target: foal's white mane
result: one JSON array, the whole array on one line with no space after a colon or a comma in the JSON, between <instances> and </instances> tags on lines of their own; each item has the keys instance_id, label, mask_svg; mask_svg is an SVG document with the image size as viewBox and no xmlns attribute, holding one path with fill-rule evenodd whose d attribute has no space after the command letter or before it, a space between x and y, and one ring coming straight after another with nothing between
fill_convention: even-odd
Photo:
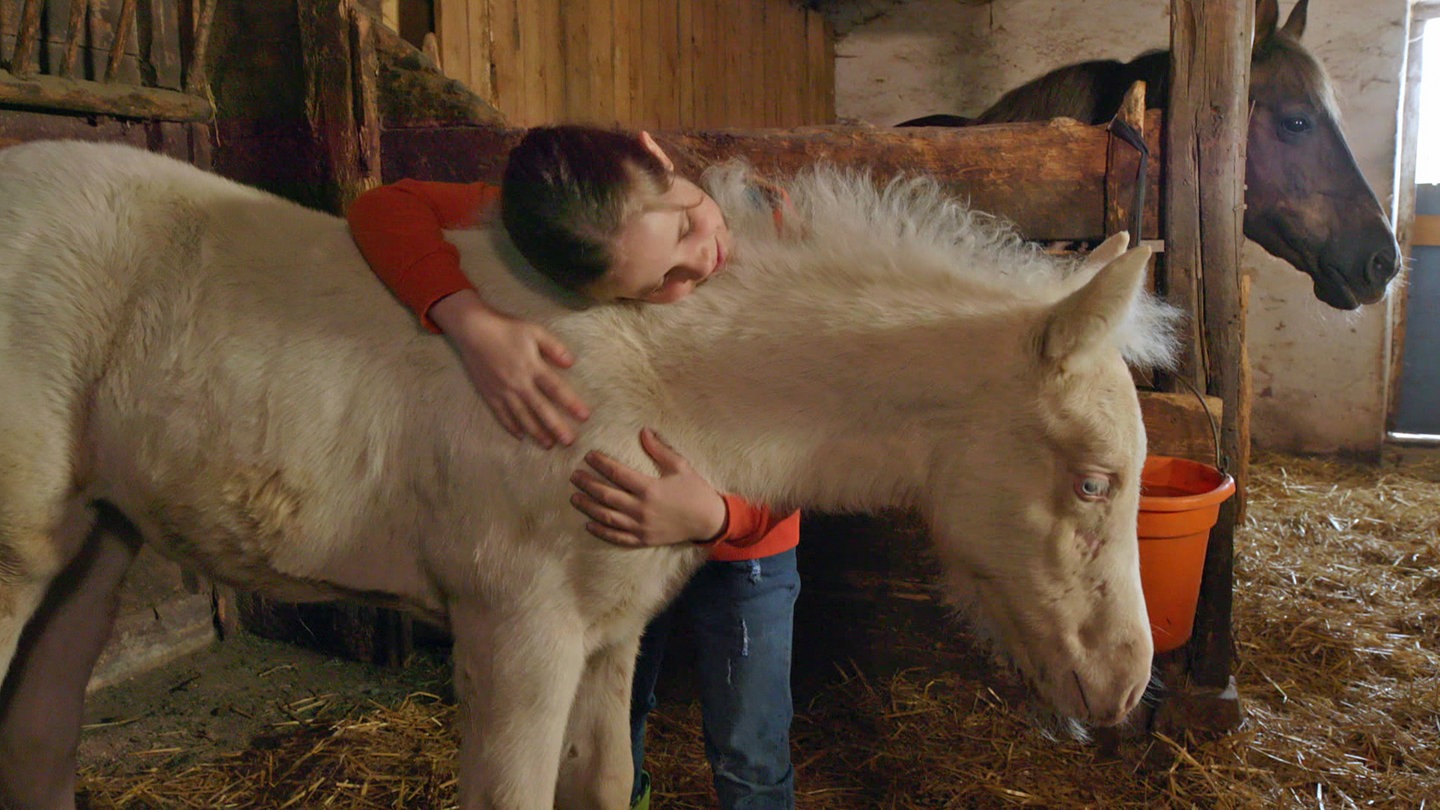
<instances>
[{"instance_id":1,"label":"foal's white mane","mask_svg":"<svg viewBox=\"0 0 1440 810\"><path fill-rule=\"evenodd\" d=\"M738 238L737 259L764 251L771 266L785 253L798 257L785 272L786 283L809 283L818 288L849 288L857 298L873 292L904 290L917 316L926 311L954 315L957 305L979 311L1031 302L1052 303L1072 292L1091 278L1091 272L1077 272L1083 260L1057 257L1024 240L1007 220L971 208L930 177L918 175L898 176L882 183L867 171L820 165L803 171L786 182L796 221L777 228L769 206L756 203L751 165L738 158L712 167L704 176L704 186L718 202ZM1153 296L1141 294L1119 336L1118 345L1126 361L1138 367L1170 367L1175 355L1174 325L1181 313Z\"/></svg>"}]
</instances>

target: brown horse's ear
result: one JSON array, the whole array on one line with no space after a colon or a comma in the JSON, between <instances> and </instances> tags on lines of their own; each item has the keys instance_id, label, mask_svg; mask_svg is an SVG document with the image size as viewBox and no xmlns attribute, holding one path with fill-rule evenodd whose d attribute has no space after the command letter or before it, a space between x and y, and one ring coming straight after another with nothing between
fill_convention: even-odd
<instances>
[{"instance_id":1,"label":"brown horse's ear","mask_svg":"<svg viewBox=\"0 0 1440 810\"><path fill-rule=\"evenodd\" d=\"M1281 31L1298 42L1302 38L1306 25L1308 0L1299 0L1292 9L1288 18Z\"/></svg>"},{"instance_id":2,"label":"brown horse's ear","mask_svg":"<svg viewBox=\"0 0 1440 810\"><path fill-rule=\"evenodd\" d=\"M1252 53L1257 53L1265 47L1274 35L1278 22L1279 15L1278 0L1257 0Z\"/></svg>"},{"instance_id":3,"label":"brown horse's ear","mask_svg":"<svg viewBox=\"0 0 1440 810\"><path fill-rule=\"evenodd\" d=\"M1040 355L1043 359L1063 369L1073 369L1083 364L1111 343L1111 338L1126 321L1142 284L1152 251L1147 247L1140 247L1127 252L1104 267L1082 287L1060 301L1049 314L1039 343Z\"/></svg>"}]
</instances>

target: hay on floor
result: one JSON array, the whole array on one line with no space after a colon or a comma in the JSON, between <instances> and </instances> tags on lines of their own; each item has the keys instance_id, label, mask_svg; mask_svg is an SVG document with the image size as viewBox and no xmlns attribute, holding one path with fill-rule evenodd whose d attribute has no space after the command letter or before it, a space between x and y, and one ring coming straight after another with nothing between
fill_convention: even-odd
<instances>
[{"instance_id":1,"label":"hay on floor","mask_svg":"<svg viewBox=\"0 0 1440 810\"><path fill-rule=\"evenodd\" d=\"M1032 700L999 669L953 666L953 658L937 657L934 634L896 640L911 660L904 666L871 667L837 661L834 675L797 708L794 742L800 808L822 810L861 808L1124 808L1413 807L1440 795L1440 486L1419 475L1333 460L1261 455L1253 461L1247 520L1238 533L1234 624L1244 725L1230 735L1175 738L1132 731L1108 746L1084 740L1041 718ZM83 772L81 784L88 806L96 808L438 808L454 807L454 707L432 695L416 694L395 705L291 706L292 719L231 756L174 769L163 745ZM701 746L698 708L689 701L662 703L651 724L649 765L656 778L656 807L671 810L714 807ZM927 601L911 580L896 580L887 591L898 600Z\"/></svg>"}]
</instances>

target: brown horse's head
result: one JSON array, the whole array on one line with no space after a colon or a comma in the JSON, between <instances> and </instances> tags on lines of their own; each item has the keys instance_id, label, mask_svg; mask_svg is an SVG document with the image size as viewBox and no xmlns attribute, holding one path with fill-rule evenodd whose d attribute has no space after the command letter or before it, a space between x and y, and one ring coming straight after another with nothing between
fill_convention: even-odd
<instances>
[{"instance_id":1,"label":"brown horse's head","mask_svg":"<svg viewBox=\"0 0 1440 810\"><path fill-rule=\"evenodd\" d=\"M1389 219L1358 167L1341 130L1329 81L1319 62L1298 42L1305 26L1308 0L1299 0L1283 27L1278 27L1277 0L1258 0L1250 92L1251 110L1247 149L1245 235L1312 277L1317 298L1336 308L1349 309L1380 300L1400 266L1400 253Z\"/></svg>"}]
</instances>

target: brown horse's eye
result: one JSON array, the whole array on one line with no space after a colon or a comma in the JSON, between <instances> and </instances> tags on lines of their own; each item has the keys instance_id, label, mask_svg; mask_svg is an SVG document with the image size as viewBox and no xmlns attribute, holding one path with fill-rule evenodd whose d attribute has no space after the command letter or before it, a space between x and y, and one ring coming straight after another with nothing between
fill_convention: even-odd
<instances>
[{"instance_id":1,"label":"brown horse's eye","mask_svg":"<svg viewBox=\"0 0 1440 810\"><path fill-rule=\"evenodd\" d=\"M1314 125L1308 117L1295 115L1285 117L1281 119L1281 126L1287 133L1294 134L1302 134L1309 131Z\"/></svg>"}]
</instances>

